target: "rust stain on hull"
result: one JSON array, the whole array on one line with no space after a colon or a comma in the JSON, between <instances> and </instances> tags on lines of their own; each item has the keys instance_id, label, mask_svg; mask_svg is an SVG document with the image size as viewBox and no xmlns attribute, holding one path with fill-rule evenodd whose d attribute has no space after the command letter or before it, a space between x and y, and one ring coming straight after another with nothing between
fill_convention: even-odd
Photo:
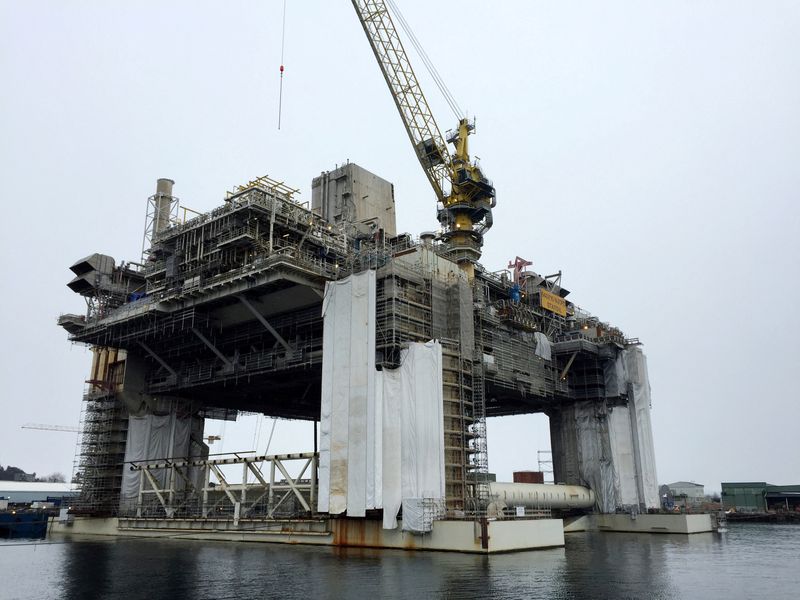
<instances>
[{"instance_id":1,"label":"rust stain on hull","mask_svg":"<svg viewBox=\"0 0 800 600\"><path fill-rule=\"evenodd\" d=\"M334 518L329 521L332 535L332 542L333 546L349 547L376 548L388 547L384 539L382 525L380 521L365 519ZM406 549L419 549L414 536L404 536L402 547ZM397 547L393 543L391 547Z\"/></svg>"}]
</instances>

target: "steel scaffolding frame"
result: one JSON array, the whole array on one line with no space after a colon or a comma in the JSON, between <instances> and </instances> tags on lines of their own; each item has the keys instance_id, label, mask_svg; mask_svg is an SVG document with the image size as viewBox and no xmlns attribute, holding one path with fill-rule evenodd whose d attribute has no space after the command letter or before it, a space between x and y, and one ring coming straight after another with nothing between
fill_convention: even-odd
<instances>
[{"instance_id":1,"label":"steel scaffolding frame","mask_svg":"<svg viewBox=\"0 0 800 600\"><path fill-rule=\"evenodd\" d=\"M77 512L93 514L115 515L118 507L127 433L128 418L127 411L122 403L112 391L99 389L95 386L90 386L83 397L80 428L81 429L74 468L73 479L81 483L81 494L73 503L73 509Z\"/></svg>"},{"instance_id":2,"label":"steel scaffolding frame","mask_svg":"<svg viewBox=\"0 0 800 600\"><path fill-rule=\"evenodd\" d=\"M194 460L178 458L152 462L133 462L129 468L139 474L136 506L127 511L124 517L151 518L233 519L235 527L240 519L254 519L271 520L309 516L316 512L318 454L313 452L275 455L243 456L237 455L220 458ZM234 475L222 468L241 465ZM289 474L295 464L299 475Z\"/></svg>"}]
</instances>

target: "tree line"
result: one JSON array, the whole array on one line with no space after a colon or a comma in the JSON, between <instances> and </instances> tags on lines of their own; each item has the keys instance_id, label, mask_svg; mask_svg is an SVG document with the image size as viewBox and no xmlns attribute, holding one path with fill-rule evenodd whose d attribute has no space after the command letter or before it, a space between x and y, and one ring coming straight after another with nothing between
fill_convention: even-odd
<instances>
[{"instance_id":1,"label":"tree line","mask_svg":"<svg viewBox=\"0 0 800 600\"><path fill-rule=\"evenodd\" d=\"M23 469L13 466L4 467L0 464L0 481L25 481L46 482L63 483L67 481L63 473L55 472L43 477L37 477L35 472L31 474L26 473Z\"/></svg>"}]
</instances>

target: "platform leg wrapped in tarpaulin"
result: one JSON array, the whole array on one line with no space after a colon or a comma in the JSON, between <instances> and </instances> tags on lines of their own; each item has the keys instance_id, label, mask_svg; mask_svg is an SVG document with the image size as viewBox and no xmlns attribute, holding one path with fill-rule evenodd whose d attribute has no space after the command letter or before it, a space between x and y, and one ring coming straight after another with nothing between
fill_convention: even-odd
<instances>
[{"instance_id":1,"label":"platform leg wrapped in tarpaulin","mask_svg":"<svg viewBox=\"0 0 800 600\"><path fill-rule=\"evenodd\" d=\"M403 507L403 530L417 532L430 531L431 521L443 513L445 494L442 365L442 350L439 342L413 343L401 352L401 366L396 369L377 371L375 361L375 271L367 271L327 285L323 307L323 367L320 436L319 492L318 511L351 517L364 517L368 509L384 509L384 528L397 528L397 512Z\"/></svg>"}]
</instances>

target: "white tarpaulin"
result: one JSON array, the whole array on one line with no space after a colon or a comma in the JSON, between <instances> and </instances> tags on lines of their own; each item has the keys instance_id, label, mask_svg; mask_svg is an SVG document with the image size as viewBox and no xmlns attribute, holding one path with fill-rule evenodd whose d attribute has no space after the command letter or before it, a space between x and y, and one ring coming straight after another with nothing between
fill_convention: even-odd
<instances>
[{"instance_id":1,"label":"white tarpaulin","mask_svg":"<svg viewBox=\"0 0 800 600\"><path fill-rule=\"evenodd\" d=\"M592 417L593 409L576 407L576 418L581 456L581 474L596 492L597 504L601 512L613 512L618 509L628 509L642 505L647 508L659 506L659 502L650 414L650 389L647 374L646 358L639 347L628 347L606 368L605 377L608 397L627 394L628 404L610 407L606 419L607 435L603 435L601 422ZM608 449L603 447L603 439L608 439Z\"/></svg>"},{"instance_id":2,"label":"white tarpaulin","mask_svg":"<svg viewBox=\"0 0 800 600\"><path fill-rule=\"evenodd\" d=\"M403 505L403 530L421 532L430 530L430 523L423 518L422 506L425 501L432 507L441 504L445 496L443 410L442 354L441 346L437 341L424 344L413 344L402 354L401 377L401 482Z\"/></svg>"},{"instance_id":3,"label":"white tarpaulin","mask_svg":"<svg viewBox=\"0 0 800 600\"><path fill-rule=\"evenodd\" d=\"M605 513L613 512L616 508L616 491L614 477L614 467L608 456L607 435L605 420L598 415L598 407L590 402L583 402L574 404L567 414L572 413L576 435L579 474L580 478L580 483L586 485L595 492L596 503L600 512Z\"/></svg>"},{"instance_id":4,"label":"white tarpaulin","mask_svg":"<svg viewBox=\"0 0 800 600\"><path fill-rule=\"evenodd\" d=\"M604 380L606 396L610 398L621 396L627 393L627 382L624 363L623 354L619 353L613 361L608 361L604 367Z\"/></svg>"},{"instance_id":5,"label":"white tarpaulin","mask_svg":"<svg viewBox=\"0 0 800 600\"><path fill-rule=\"evenodd\" d=\"M534 337L536 344L535 351L535 355L545 360L550 361L552 357L551 345L550 341L544 333L540 332L535 332Z\"/></svg>"},{"instance_id":6,"label":"white tarpaulin","mask_svg":"<svg viewBox=\"0 0 800 600\"><path fill-rule=\"evenodd\" d=\"M323 352L318 511L363 518L369 509L384 509L384 528L396 529L398 511L403 507L403 528L412 531L429 531L430 523L421 507L441 506L444 501L444 452L442 362L441 345L437 342L411 344L401 355L401 366L395 370L375 371L375 272L369 271L327 284L323 306Z\"/></svg>"},{"instance_id":7,"label":"white tarpaulin","mask_svg":"<svg viewBox=\"0 0 800 600\"><path fill-rule=\"evenodd\" d=\"M375 478L376 489L381 488L382 505L374 506L383 509L383 528L394 530L397 526L397 515L402 505L404 530L422 532L430 530L430 521L438 507L443 506L445 494L442 362L441 346L437 341L424 344L414 343L401 353L401 367L394 370L385 369L377 374L376 399L383 417L381 439L382 471ZM423 506L432 514L426 515ZM376 425L375 434L381 431Z\"/></svg>"},{"instance_id":8,"label":"white tarpaulin","mask_svg":"<svg viewBox=\"0 0 800 600\"><path fill-rule=\"evenodd\" d=\"M609 436L612 460L614 467L614 484L616 491L616 507L623 506L634 506L639 505L637 485L636 467L631 428L630 411L628 406L615 406L610 411L608 417Z\"/></svg>"},{"instance_id":9,"label":"white tarpaulin","mask_svg":"<svg viewBox=\"0 0 800 600\"><path fill-rule=\"evenodd\" d=\"M430 531L430 517L435 516L436 508L443 506L445 497L442 363L441 346L437 341L424 344L414 343L401 353L401 367L394 370L385 369L377 374L376 395L383 416L381 448L382 456L382 470L374 485L382 490L382 505L375 508L383 508L383 528L394 530L397 526L397 515L402 505L403 513L403 530L421 532ZM427 509L432 515L425 515Z\"/></svg>"},{"instance_id":10,"label":"white tarpaulin","mask_svg":"<svg viewBox=\"0 0 800 600\"><path fill-rule=\"evenodd\" d=\"M178 418L175 412L161 415L149 414L142 416L129 416L128 429L121 490L121 509L132 510L138 501L141 471L130 471L131 462L151 462L176 457L187 457L190 453L191 417ZM166 485L166 470L156 470L152 473L162 487Z\"/></svg>"},{"instance_id":11,"label":"white tarpaulin","mask_svg":"<svg viewBox=\"0 0 800 600\"><path fill-rule=\"evenodd\" d=\"M401 404L397 399L401 397L402 391L401 370L396 370L386 370L379 372L376 382L376 391L379 393L382 407L382 466L381 479L383 518L383 529L397 529L397 516L402 504L402 471Z\"/></svg>"},{"instance_id":12,"label":"white tarpaulin","mask_svg":"<svg viewBox=\"0 0 800 600\"><path fill-rule=\"evenodd\" d=\"M633 442L637 446L640 467L643 501L648 508L660 507L651 420L650 416L651 404L650 388L646 358L640 347L628 347L624 352L625 370L629 384L629 408L632 412L631 425Z\"/></svg>"},{"instance_id":13,"label":"white tarpaulin","mask_svg":"<svg viewBox=\"0 0 800 600\"><path fill-rule=\"evenodd\" d=\"M375 411L375 311L376 283L375 272L370 270L339 281L327 283L322 308L323 322L323 348L318 511L333 514L346 513L350 516L365 516L367 505L367 489L371 490L371 504L375 504L374 474L367 476L368 463L375 470L376 462L376 446L367 442L369 431L373 430L379 417Z\"/></svg>"}]
</instances>

